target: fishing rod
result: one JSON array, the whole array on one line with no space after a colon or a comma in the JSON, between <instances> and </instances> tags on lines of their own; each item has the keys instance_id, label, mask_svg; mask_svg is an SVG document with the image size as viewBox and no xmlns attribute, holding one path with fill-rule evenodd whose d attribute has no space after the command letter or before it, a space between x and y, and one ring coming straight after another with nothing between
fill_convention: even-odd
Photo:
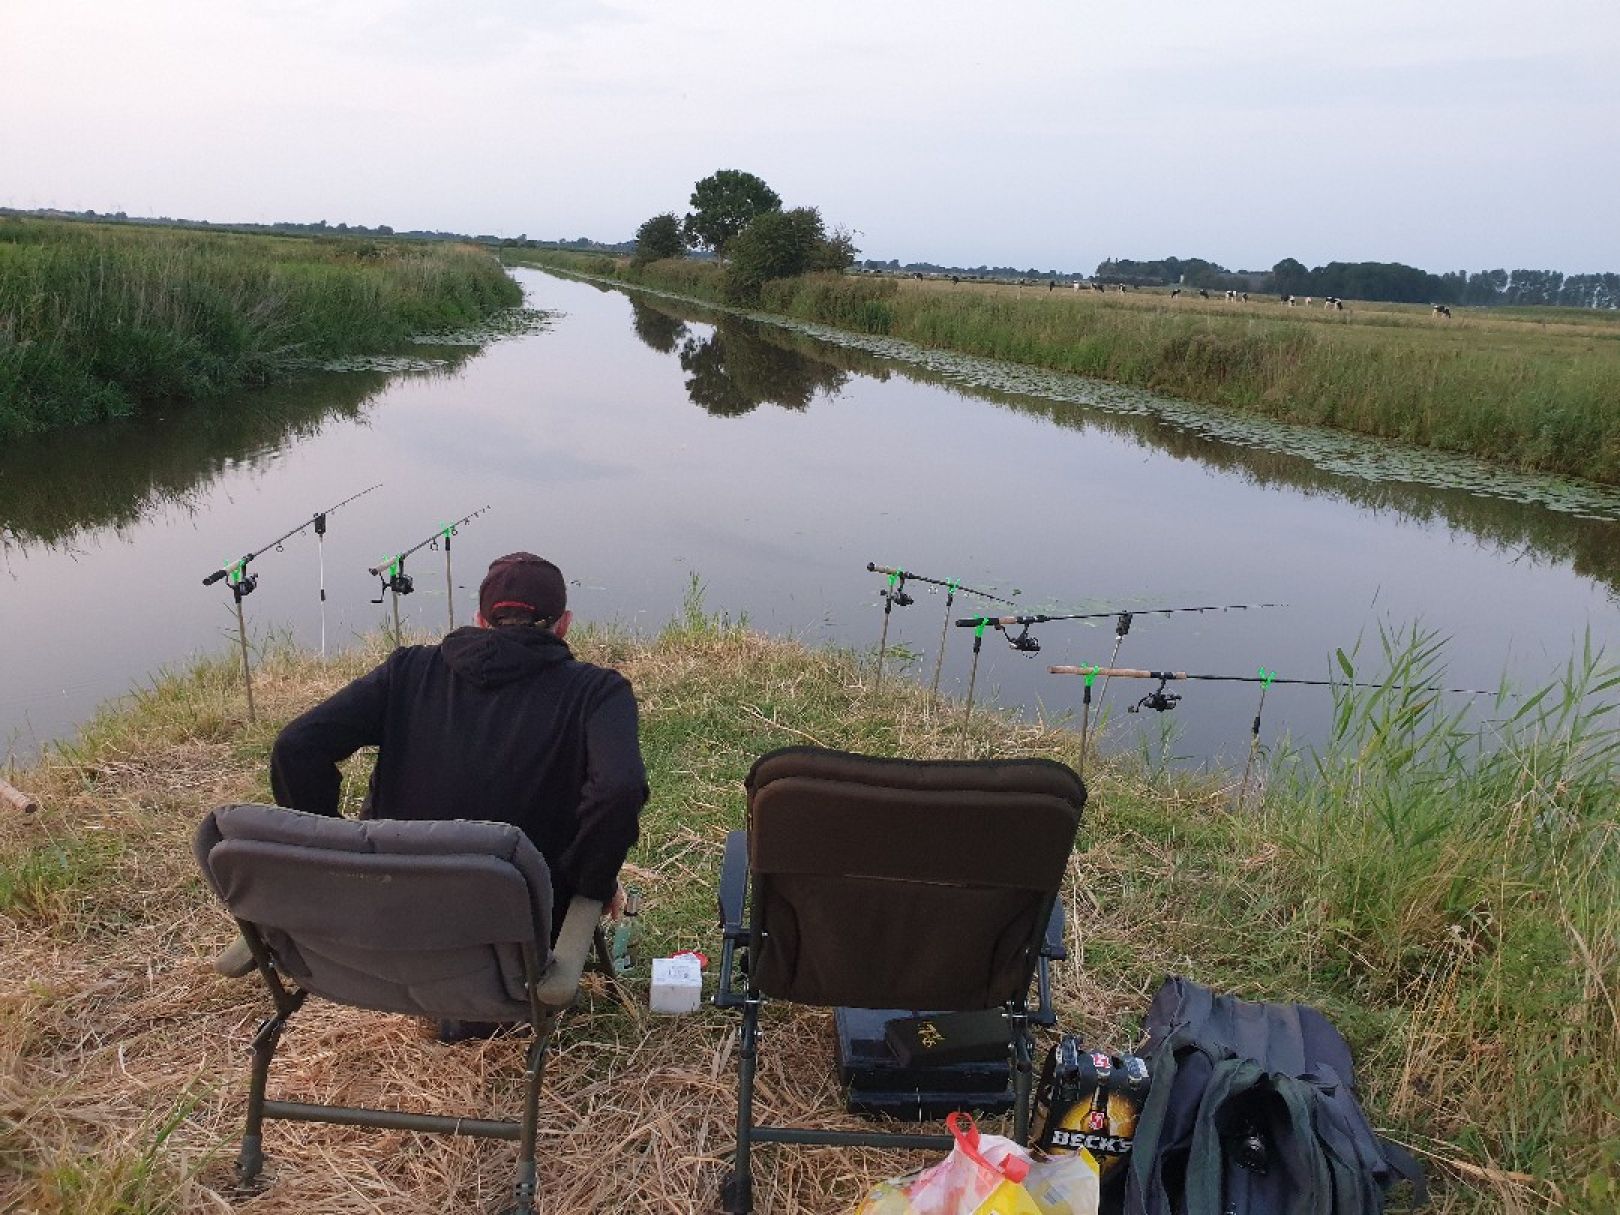
<instances>
[{"instance_id":1,"label":"fishing rod","mask_svg":"<svg viewBox=\"0 0 1620 1215\"><path fill-rule=\"evenodd\" d=\"M319 595L321 607L321 654L326 656L326 593L324 575L324 539L329 515L380 487L382 483L377 483L315 514L311 518L288 530L269 542L208 574L202 581L203 586L210 586L223 579L227 581L233 595L238 625L249 721L257 721L251 679L251 672L242 600L258 588L258 574L247 569L250 563L269 551L281 551L285 542L309 528L314 527L319 551Z\"/></svg>"},{"instance_id":2,"label":"fishing rod","mask_svg":"<svg viewBox=\"0 0 1620 1215\"><path fill-rule=\"evenodd\" d=\"M1029 626L1044 623L1114 618L1116 622L1116 636L1121 638L1129 632L1132 619L1137 616L1236 611L1286 607L1283 603L1257 603L1251 604L1203 605L1112 610L1078 613L1037 613L987 617L973 617L957 619L955 625L961 628L975 628L983 624L1004 632L1011 626L1021 626L1021 632L1015 637L1008 634L1007 639L1012 648L1021 652L1036 653L1040 650L1039 639L1029 635Z\"/></svg>"},{"instance_id":3,"label":"fishing rod","mask_svg":"<svg viewBox=\"0 0 1620 1215\"><path fill-rule=\"evenodd\" d=\"M1041 642L1028 632L1031 625L1063 621L1115 618L1115 642L1109 668L1097 668L1105 673L1104 684L1097 701L1098 713L1108 688L1108 672L1123 640L1130 630L1133 618L1138 615L1164 615L1284 607L1284 604L1263 603L1259 604L1206 605L1075 613L1031 613L993 617L985 616L956 619L955 627L974 629L974 641L967 710L971 714L972 695L985 629L992 627L1005 636L1011 648L1018 652L1032 654L1040 652ZM1006 631L1013 625L1022 626L1016 637ZM1086 700L1089 705L1091 684L1089 680L1086 686Z\"/></svg>"},{"instance_id":4,"label":"fishing rod","mask_svg":"<svg viewBox=\"0 0 1620 1215\"><path fill-rule=\"evenodd\" d=\"M873 688L881 685L889 619L893 607L910 607L916 600L904 591L905 582L909 580L929 585L946 587L945 615L930 693L929 707L931 711L936 700L943 659L944 645L950 622L950 613L957 592L974 595L990 601L1014 606L1013 600L971 587L953 579L940 579L915 573L903 569L884 567L868 562L867 571L887 575L888 584L880 594L884 601L884 619L877 662L877 672Z\"/></svg>"},{"instance_id":5,"label":"fishing rod","mask_svg":"<svg viewBox=\"0 0 1620 1215\"><path fill-rule=\"evenodd\" d=\"M425 548L438 549L442 543L445 560L445 573L449 622L450 630L454 630L454 601L451 558L452 540L459 528L492 509L488 504L455 521L445 525L416 544L368 569L369 574L380 578L381 586L378 598L369 602L380 605L391 591L395 642L399 643L402 637L399 598L414 592L414 579L403 570L406 559Z\"/></svg>"},{"instance_id":6,"label":"fishing rod","mask_svg":"<svg viewBox=\"0 0 1620 1215\"><path fill-rule=\"evenodd\" d=\"M1121 678L1159 680L1162 684L1174 681L1200 681L1328 687L1351 687L1350 681L1323 679L1287 679L1278 677L1272 672L1251 676L1195 673L1125 668L1107 668L1085 665L1056 665L1048 668L1050 674L1071 676L1092 673ZM1448 687L1420 684L1387 684L1388 690L1406 690L1458 694L1496 696L1496 690ZM1150 705L1143 706L1163 711L1173 706ZM1386 687L1382 684L1361 683L1365 687ZM1180 697L1170 693L1172 701Z\"/></svg>"},{"instance_id":7,"label":"fishing rod","mask_svg":"<svg viewBox=\"0 0 1620 1215\"><path fill-rule=\"evenodd\" d=\"M1055 665L1048 668L1050 674L1084 677L1082 737L1081 742L1081 774L1083 778L1091 711L1091 686L1098 674L1119 678L1158 680L1158 687L1129 707L1128 712L1136 713L1145 708L1160 713L1174 710L1182 696L1167 691L1168 683L1174 681L1202 681L1258 684L1260 692L1256 711L1252 720L1250 744L1233 809L1241 810L1245 801L1254 760L1259 750L1262 716L1267 693L1273 684L1325 687L1346 687L1345 680L1283 679L1273 670L1261 666L1255 676L1220 675L1079 665ZM1391 690L1408 690L1471 695L1497 695L1489 690L1462 688L1444 688L1432 685L1389 685Z\"/></svg>"}]
</instances>

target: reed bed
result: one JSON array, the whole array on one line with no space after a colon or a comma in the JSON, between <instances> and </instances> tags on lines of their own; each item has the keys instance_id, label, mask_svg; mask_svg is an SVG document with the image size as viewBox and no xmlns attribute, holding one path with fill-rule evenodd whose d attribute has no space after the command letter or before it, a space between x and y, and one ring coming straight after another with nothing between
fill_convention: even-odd
<instances>
[{"instance_id":1,"label":"reed bed","mask_svg":"<svg viewBox=\"0 0 1620 1215\"><path fill-rule=\"evenodd\" d=\"M1439 655L1424 638L1405 638L1377 662L1393 679L1340 696L1340 731L1319 764L1273 755L1263 801L1235 814L1224 777L1167 774L1120 757L1090 768L1091 801L1065 890L1072 954L1055 975L1061 1027L1099 1045L1124 1045L1159 978L1176 971L1256 997L1311 1000L1336 1019L1356 1047L1373 1122L1419 1150L1436 1174L1438 1212L1610 1211L1619 1175L1620 1113L1613 1103L1620 1052L1620 898L1613 731L1591 697L1611 695L1617 676L1588 654L1563 685L1499 714L1486 741L1438 704L1389 685L1428 681ZM267 1125L268 1186L240 1195L229 1176L245 1100L248 1041L269 1003L257 984L217 978L208 963L232 932L194 870L188 836L210 806L268 796L265 757L278 724L381 657L381 640L329 660L268 646L257 682L260 724L245 724L233 663L222 657L170 675L95 719L76 741L11 777L42 800L38 814L0 816L0 1210L54 1213L495 1211L507 1200L514 1149L488 1142L274 1122ZM743 821L742 775L760 752L802 741L909 756L1048 755L1074 763L1079 739L1068 729L950 705L931 714L926 691L903 677L872 687L870 660L733 628L693 606L657 638L588 630L575 647L586 658L619 666L637 687L653 796L627 878L646 892L639 969L623 1002L595 979L564 1025L541 1103L542 1211L714 1211L731 1141L736 1071L734 1018L712 1009L670 1020L645 1013L645 959L680 948L718 949L712 902L724 833ZM440 1047L413 1020L315 1003L295 1017L270 1078L272 1094L510 1116L519 1102L522 1041ZM769 1008L758 1099L763 1117L841 1126L827 1014ZM871 1183L921 1162L900 1153L768 1147L759 1152L758 1209L775 1214L846 1211ZM356 757L345 790L352 807L364 789L366 761Z\"/></svg>"},{"instance_id":2,"label":"reed bed","mask_svg":"<svg viewBox=\"0 0 1620 1215\"><path fill-rule=\"evenodd\" d=\"M1106 294L1031 286L812 275L766 283L761 306L769 312L966 353L1100 378L1287 422L1328 426L1480 458L1520 469L1620 485L1620 317L1553 309L1532 320L1533 310L1460 310L1450 321L1409 306L1351 303L1346 312L1284 307L1272 296L1236 304L1157 292ZM614 259L542 251L521 255L538 263L633 282L719 303L722 270L711 262L667 261L636 267Z\"/></svg>"},{"instance_id":3,"label":"reed bed","mask_svg":"<svg viewBox=\"0 0 1620 1215\"><path fill-rule=\"evenodd\" d=\"M329 238L315 239L167 230L0 218L0 438L124 416L167 402L209 398L238 387L263 383L332 357L393 350L416 334L469 326L521 301L521 292L488 253L466 246Z\"/></svg>"}]
</instances>

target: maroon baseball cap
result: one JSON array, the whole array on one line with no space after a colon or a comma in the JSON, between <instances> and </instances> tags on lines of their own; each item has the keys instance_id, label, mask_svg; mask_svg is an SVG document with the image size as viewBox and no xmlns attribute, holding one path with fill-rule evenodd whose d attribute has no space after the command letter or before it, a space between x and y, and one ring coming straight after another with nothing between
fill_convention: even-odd
<instances>
[{"instance_id":1,"label":"maroon baseball cap","mask_svg":"<svg viewBox=\"0 0 1620 1215\"><path fill-rule=\"evenodd\" d=\"M480 611L486 623L494 624L500 618L516 615L529 615L536 621L554 623L567 608L566 586L562 573L556 565L532 553L516 552L501 557L492 562L480 586Z\"/></svg>"}]
</instances>

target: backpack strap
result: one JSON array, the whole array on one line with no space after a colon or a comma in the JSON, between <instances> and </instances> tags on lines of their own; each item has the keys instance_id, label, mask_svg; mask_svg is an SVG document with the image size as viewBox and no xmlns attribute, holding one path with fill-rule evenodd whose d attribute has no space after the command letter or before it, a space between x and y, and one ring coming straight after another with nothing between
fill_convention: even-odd
<instances>
[{"instance_id":1,"label":"backpack strap","mask_svg":"<svg viewBox=\"0 0 1620 1215\"><path fill-rule=\"evenodd\" d=\"M1218 1058L1192 1036L1188 1029L1175 1030L1159 1042L1149 1062L1152 1085L1138 1117L1131 1154L1127 1157L1124 1203L1125 1215L1182 1215L1185 1201L1183 1177L1204 1092Z\"/></svg>"},{"instance_id":2,"label":"backpack strap","mask_svg":"<svg viewBox=\"0 0 1620 1215\"><path fill-rule=\"evenodd\" d=\"M1428 1205L1428 1196L1425 1173L1422 1166L1406 1148L1393 1141L1376 1135L1376 1142L1385 1162L1391 1170L1401 1178L1411 1183L1413 1190L1413 1208Z\"/></svg>"}]
</instances>

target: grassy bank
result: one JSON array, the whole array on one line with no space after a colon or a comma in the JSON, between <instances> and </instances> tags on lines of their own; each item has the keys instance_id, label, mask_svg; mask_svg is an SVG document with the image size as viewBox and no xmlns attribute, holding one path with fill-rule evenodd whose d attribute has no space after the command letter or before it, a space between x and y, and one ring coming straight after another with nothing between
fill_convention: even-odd
<instances>
[{"instance_id":1,"label":"grassy bank","mask_svg":"<svg viewBox=\"0 0 1620 1215\"><path fill-rule=\"evenodd\" d=\"M1516 468L1620 485L1620 317L1552 310L1542 318L1461 310L1450 322L1409 306L1355 303L1346 312L1284 307L1273 298L1242 305L1148 292L1114 295L998 285L817 275L766 283L761 305L766 311L936 347L1101 378L1284 421L1328 426L1481 458ZM522 251L509 256L721 302L718 267L711 263L666 261L633 268L625 261L583 254Z\"/></svg>"},{"instance_id":2,"label":"grassy bank","mask_svg":"<svg viewBox=\"0 0 1620 1215\"><path fill-rule=\"evenodd\" d=\"M1092 772L1092 799L1066 888L1072 958L1056 974L1061 1026L1099 1044L1124 1044L1158 979L1173 970L1256 997L1311 1000L1331 1015L1355 1045L1374 1122L1416 1148L1438 1177L1438 1212L1612 1211L1620 1140L1620 868L1612 737L1570 711L1574 689L1561 689L1496 728L1493 753L1481 756L1439 706L1392 690L1343 701L1340 734L1322 770L1281 766L1259 811L1232 816L1228 792L1206 778L1151 777L1122 762ZM195 872L188 834L212 805L267 797L266 752L278 724L380 657L376 644L324 663L303 653L268 653L257 682L261 724L246 727L228 657L179 673L93 721L76 744L13 777L43 801L39 814L0 818L0 1208L99 1215L221 1210L246 1093L246 1044L268 1003L260 992L213 976L208 961L230 933ZM657 638L590 632L577 645L583 656L621 667L637 687L653 795L629 877L647 893L642 956L690 946L714 953L713 892L724 832L742 823L742 776L763 750L808 741L884 754L961 755L960 711L927 712L925 692L901 679L872 690L867 663L724 626L693 611ZM685 1020L654 1020L592 988L569 1022L541 1109L544 1210L712 1210L731 1134L736 1064L731 1019L710 1008ZM474 1142L274 1122L266 1135L272 1182L254 1212L494 1210L506 1195L512 1149ZM294 1021L270 1084L330 1101L505 1112L515 1107L522 1046L509 1040L451 1049L426 1041L408 1019L314 1005ZM768 1010L769 1051L757 1098L769 1120L825 1119L838 1107L826 1014ZM758 1208L775 1213L844 1211L867 1185L915 1160L878 1151L762 1150ZM974 754L1077 756L1074 734L979 713L965 747ZM1396 678L1423 677L1429 660L1410 650ZM365 781L358 762L346 788L354 806Z\"/></svg>"},{"instance_id":3,"label":"grassy bank","mask_svg":"<svg viewBox=\"0 0 1620 1215\"><path fill-rule=\"evenodd\" d=\"M415 334L468 326L521 301L520 291L486 253L467 246L256 236L0 218L0 438L124 416L163 402L206 398L240 386L264 383L316 360L394 349Z\"/></svg>"}]
</instances>

